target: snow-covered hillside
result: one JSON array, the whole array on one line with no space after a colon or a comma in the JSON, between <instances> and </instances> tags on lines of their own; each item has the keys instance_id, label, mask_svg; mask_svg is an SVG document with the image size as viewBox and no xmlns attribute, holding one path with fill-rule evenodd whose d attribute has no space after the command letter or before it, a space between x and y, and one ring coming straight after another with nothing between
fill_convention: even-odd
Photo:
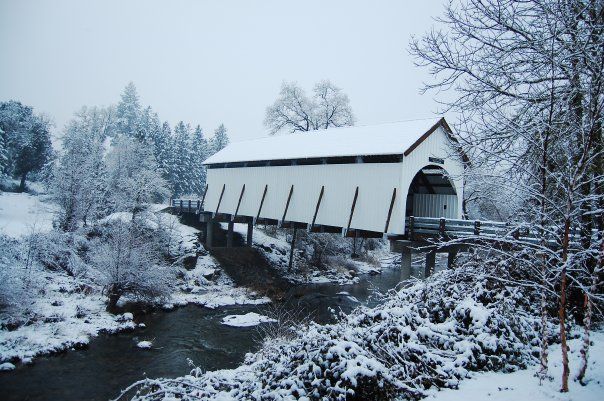
<instances>
[{"instance_id":1,"label":"snow-covered hillside","mask_svg":"<svg viewBox=\"0 0 604 401\"><path fill-rule=\"evenodd\" d=\"M46 201L44 196L37 196L26 193L6 193L0 193L0 232L14 238L18 238L24 235L41 232L51 231L54 214L57 210L57 206L50 202Z\"/></svg>"}]
</instances>

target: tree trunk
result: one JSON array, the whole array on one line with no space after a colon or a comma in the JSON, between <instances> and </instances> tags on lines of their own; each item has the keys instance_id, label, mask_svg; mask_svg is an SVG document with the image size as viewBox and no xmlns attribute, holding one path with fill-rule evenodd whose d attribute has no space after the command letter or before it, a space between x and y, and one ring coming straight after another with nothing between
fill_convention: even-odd
<instances>
[{"instance_id":1,"label":"tree trunk","mask_svg":"<svg viewBox=\"0 0 604 401\"><path fill-rule=\"evenodd\" d=\"M583 322L584 326L583 343L580 351L581 357L581 366L576 379L583 385L586 372L588 365L588 354L590 346L590 335L593 311L593 304L589 296L596 293L599 280L599 276L600 272L604 266L604 239L602 239L600 245L599 258L597 268L592 273L591 281L592 280L589 292L584 294L585 309L584 320Z\"/></svg>"},{"instance_id":2,"label":"tree trunk","mask_svg":"<svg viewBox=\"0 0 604 401\"><path fill-rule=\"evenodd\" d=\"M21 178L19 188L19 192L24 192L26 188L26 182L27 172L24 172L21 176Z\"/></svg>"},{"instance_id":3,"label":"tree trunk","mask_svg":"<svg viewBox=\"0 0 604 401\"><path fill-rule=\"evenodd\" d=\"M567 336L565 320L566 316L567 274L567 266L569 242L570 230L570 218L566 217L565 222L562 249L562 266L560 290L560 300L558 313L560 322L560 335L562 355L562 362L563 368L561 392L568 392L569 363L568 356Z\"/></svg>"}]
</instances>

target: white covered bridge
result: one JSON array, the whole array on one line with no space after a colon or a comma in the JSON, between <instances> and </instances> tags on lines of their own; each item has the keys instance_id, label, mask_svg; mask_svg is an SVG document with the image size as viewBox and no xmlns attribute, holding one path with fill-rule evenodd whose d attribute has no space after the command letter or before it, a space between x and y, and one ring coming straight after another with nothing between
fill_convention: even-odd
<instances>
[{"instance_id":1,"label":"white covered bridge","mask_svg":"<svg viewBox=\"0 0 604 401\"><path fill-rule=\"evenodd\" d=\"M214 218L242 221L272 223L287 227L304 227L314 231L341 232L345 235L374 236L380 235L400 236L405 234L405 217L410 216L460 219L463 190L463 163L459 148L446 121L442 119L408 121L369 126L348 127L268 137L233 143L204 162L207 167L207 187L200 208Z\"/></svg>"}]
</instances>

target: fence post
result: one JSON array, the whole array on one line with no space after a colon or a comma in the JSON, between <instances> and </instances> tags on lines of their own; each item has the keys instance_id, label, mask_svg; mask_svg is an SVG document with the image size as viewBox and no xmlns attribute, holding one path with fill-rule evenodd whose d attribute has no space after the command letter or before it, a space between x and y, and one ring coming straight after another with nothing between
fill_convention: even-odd
<instances>
[{"instance_id":1,"label":"fence post","mask_svg":"<svg viewBox=\"0 0 604 401\"><path fill-rule=\"evenodd\" d=\"M410 216L409 219L409 234L410 240L413 240L414 236L414 216Z\"/></svg>"},{"instance_id":2,"label":"fence post","mask_svg":"<svg viewBox=\"0 0 604 401\"><path fill-rule=\"evenodd\" d=\"M440 235L444 237L445 233L445 226L446 222L445 218L440 218L439 225L439 229Z\"/></svg>"},{"instance_id":3,"label":"fence post","mask_svg":"<svg viewBox=\"0 0 604 401\"><path fill-rule=\"evenodd\" d=\"M475 220L474 225L474 235L478 236L479 235L480 235L481 222L479 220Z\"/></svg>"}]
</instances>

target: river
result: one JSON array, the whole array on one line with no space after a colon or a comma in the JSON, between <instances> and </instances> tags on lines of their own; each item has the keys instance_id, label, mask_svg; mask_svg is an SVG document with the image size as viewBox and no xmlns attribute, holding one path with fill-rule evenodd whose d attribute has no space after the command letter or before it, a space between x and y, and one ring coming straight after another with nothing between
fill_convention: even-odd
<instances>
[{"instance_id":1,"label":"river","mask_svg":"<svg viewBox=\"0 0 604 401\"><path fill-rule=\"evenodd\" d=\"M8 401L19 400L41 400L63 401L106 400L114 398L128 385L145 377L175 377L185 375L191 370L188 360L205 370L212 370L237 367L242 361L246 353L259 349L262 335L257 327L241 328L231 327L221 324L222 318L227 315L251 312L266 313L275 305L257 305L226 307L211 309L190 305L169 312L159 311L136 317L135 321L145 323L146 327L133 332L110 335L104 334L92 340L87 350L69 351L60 355L36 358L34 364L29 366L19 366L15 371L0 373L0 399ZM375 291L385 292L401 283L401 270L397 267L384 268L381 274L362 276L359 282L351 285L321 284L292 286L278 307L297 312L303 309L314 322L325 323L332 321L331 308L348 312L361 303L372 307L380 300L373 295ZM134 347L139 339L153 339L153 350L142 350Z\"/></svg>"}]
</instances>

